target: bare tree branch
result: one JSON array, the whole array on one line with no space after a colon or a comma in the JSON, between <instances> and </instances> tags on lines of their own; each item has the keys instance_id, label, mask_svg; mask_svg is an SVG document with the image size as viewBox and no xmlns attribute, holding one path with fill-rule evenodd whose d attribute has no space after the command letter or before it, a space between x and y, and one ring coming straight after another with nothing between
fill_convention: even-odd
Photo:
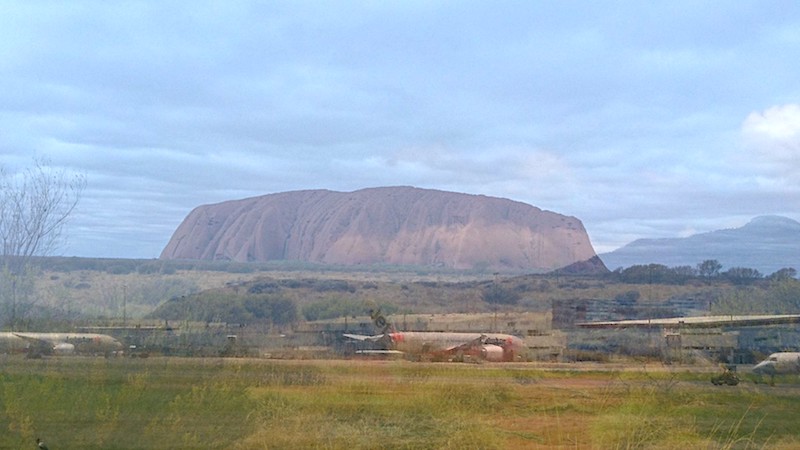
<instances>
[{"instance_id":1,"label":"bare tree branch","mask_svg":"<svg viewBox=\"0 0 800 450\"><path fill-rule=\"evenodd\" d=\"M13 175L0 167L0 268L3 285L0 289L0 303L4 308L6 322L14 327L18 319L21 303L25 300L28 293L30 262L32 257L49 255L61 241L63 229L76 207L87 182L84 175L69 175L61 170L53 170L45 160L35 159L32 167Z\"/></svg>"}]
</instances>

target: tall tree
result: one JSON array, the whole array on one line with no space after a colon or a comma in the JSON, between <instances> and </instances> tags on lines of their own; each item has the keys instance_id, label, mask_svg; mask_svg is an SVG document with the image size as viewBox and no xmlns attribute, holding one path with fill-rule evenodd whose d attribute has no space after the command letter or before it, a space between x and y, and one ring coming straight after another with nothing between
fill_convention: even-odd
<instances>
[{"instance_id":1,"label":"tall tree","mask_svg":"<svg viewBox=\"0 0 800 450\"><path fill-rule=\"evenodd\" d=\"M697 268L698 276L706 278L711 278L719 276L720 270L722 269L722 265L716 260L706 260L698 264Z\"/></svg>"},{"instance_id":2,"label":"tall tree","mask_svg":"<svg viewBox=\"0 0 800 450\"><path fill-rule=\"evenodd\" d=\"M61 242L63 229L76 207L86 184L85 175L68 175L65 171L51 168L45 160L35 159L31 168L12 174L0 166L0 271L0 299L5 325L15 328L26 312L32 290L31 261L32 257L49 255Z\"/></svg>"}]
</instances>

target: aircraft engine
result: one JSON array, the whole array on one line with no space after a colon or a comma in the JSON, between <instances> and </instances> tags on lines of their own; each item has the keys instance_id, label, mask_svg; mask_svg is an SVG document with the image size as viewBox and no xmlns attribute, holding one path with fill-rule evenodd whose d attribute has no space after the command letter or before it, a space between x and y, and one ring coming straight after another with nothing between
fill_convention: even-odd
<instances>
[{"instance_id":1,"label":"aircraft engine","mask_svg":"<svg viewBox=\"0 0 800 450\"><path fill-rule=\"evenodd\" d=\"M74 354L75 350L75 346L73 344L65 343L59 343L53 347L53 354L58 355L70 355Z\"/></svg>"},{"instance_id":2,"label":"aircraft engine","mask_svg":"<svg viewBox=\"0 0 800 450\"><path fill-rule=\"evenodd\" d=\"M481 357L487 361L498 362L504 361L504 350L502 346L491 344L485 344L481 346Z\"/></svg>"}]
</instances>

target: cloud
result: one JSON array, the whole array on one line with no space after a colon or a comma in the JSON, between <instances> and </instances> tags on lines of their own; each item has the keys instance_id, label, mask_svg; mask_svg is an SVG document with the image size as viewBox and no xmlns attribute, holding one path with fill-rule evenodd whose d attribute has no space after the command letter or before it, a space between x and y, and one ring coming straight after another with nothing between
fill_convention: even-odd
<instances>
[{"instance_id":1,"label":"cloud","mask_svg":"<svg viewBox=\"0 0 800 450\"><path fill-rule=\"evenodd\" d=\"M795 178L800 177L800 137L800 104L786 104L771 107L763 111L750 113L742 124L742 132L747 149L757 158L756 163L766 165L772 170Z\"/></svg>"},{"instance_id":2,"label":"cloud","mask_svg":"<svg viewBox=\"0 0 800 450\"><path fill-rule=\"evenodd\" d=\"M764 139L781 142L790 142L795 145L800 141L800 105L796 104L786 104L788 105L774 106L762 112L753 112L746 118L743 124L743 131L747 134Z\"/></svg>"},{"instance_id":3,"label":"cloud","mask_svg":"<svg viewBox=\"0 0 800 450\"><path fill-rule=\"evenodd\" d=\"M89 183L68 251L83 255L156 256L183 215L197 205L288 190L321 188L345 191L380 185L410 185L509 198L581 218L596 244L608 248L651 233L662 237L713 225L714 220L746 214L781 214L798 201L798 168L797 104L787 104L752 113L756 107L796 98L800 48L798 15L748 0L724 5L686 0L667 4L624 2L610 6L584 2L377 2L332 4L303 1L264 4L246 1L107 4L76 0L67 3L7 1L0 19L0 155L5 166L22 167L36 153L71 171L87 173ZM739 157L744 139L747 159Z\"/></svg>"}]
</instances>

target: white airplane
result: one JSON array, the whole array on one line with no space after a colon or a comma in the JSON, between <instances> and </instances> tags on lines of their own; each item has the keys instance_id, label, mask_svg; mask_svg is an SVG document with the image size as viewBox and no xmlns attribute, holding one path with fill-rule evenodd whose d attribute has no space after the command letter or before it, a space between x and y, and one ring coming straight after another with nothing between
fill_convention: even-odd
<instances>
[{"instance_id":1,"label":"white airplane","mask_svg":"<svg viewBox=\"0 0 800 450\"><path fill-rule=\"evenodd\" d=\"M0 337L0 351L11 353L21 353L26 352L29 356L48 355L71 355L75 354L90 355L102 355L109 356L121 350L124 346L113 337L104 334L86 333L48 333L26 332L1 332Z\"/></svg>"},{"instance_id":2,"label":"white airplane","mask_svg":"<svg viewBox=\"0 0 800 450\"><path fill-rule=\"evenodd\" d=\"M407 355L417 359L424 359L448 361L482 360L496 362L509 362L521 360L526 350L524 343L520 338L513 335L498 333L436 332L400 332L394 331L392 326L378 311L370 313L372 318L378 328L383 328L383 333L371 336L352 334L343 334L344 337L357 341L376 343L383 348L375 350L362 350L355 352L359 354Z\"/></svg>"},{"instance_id":3,"label":"white airplane","mask_svg":"<svg viewBox=\"0 0 800 450\"><path fill-rule=\"evenodd\" d=\"M800 352L778 352L772 354L766 359L753 367L752 372L760 378L765 375L770 375L770 384L774 384L774 379L775 375L784 374L800 374Z\"/></svg>"},{"instance_id":4,"label":"white airplane","mask_svg":"<svg viewBox=\"0 0 800 450\"><path fill-rule=\"evenodd\" d=\"M577 323L577 327L593 329L653 328L665 328L669 329L680 328L714 328L726 326L731 327L745 327L800 323L800 314L784 314L782 315L728 315L706 316L674 317L666 318L644 319Z\"/></svg>"}]
</instances>

